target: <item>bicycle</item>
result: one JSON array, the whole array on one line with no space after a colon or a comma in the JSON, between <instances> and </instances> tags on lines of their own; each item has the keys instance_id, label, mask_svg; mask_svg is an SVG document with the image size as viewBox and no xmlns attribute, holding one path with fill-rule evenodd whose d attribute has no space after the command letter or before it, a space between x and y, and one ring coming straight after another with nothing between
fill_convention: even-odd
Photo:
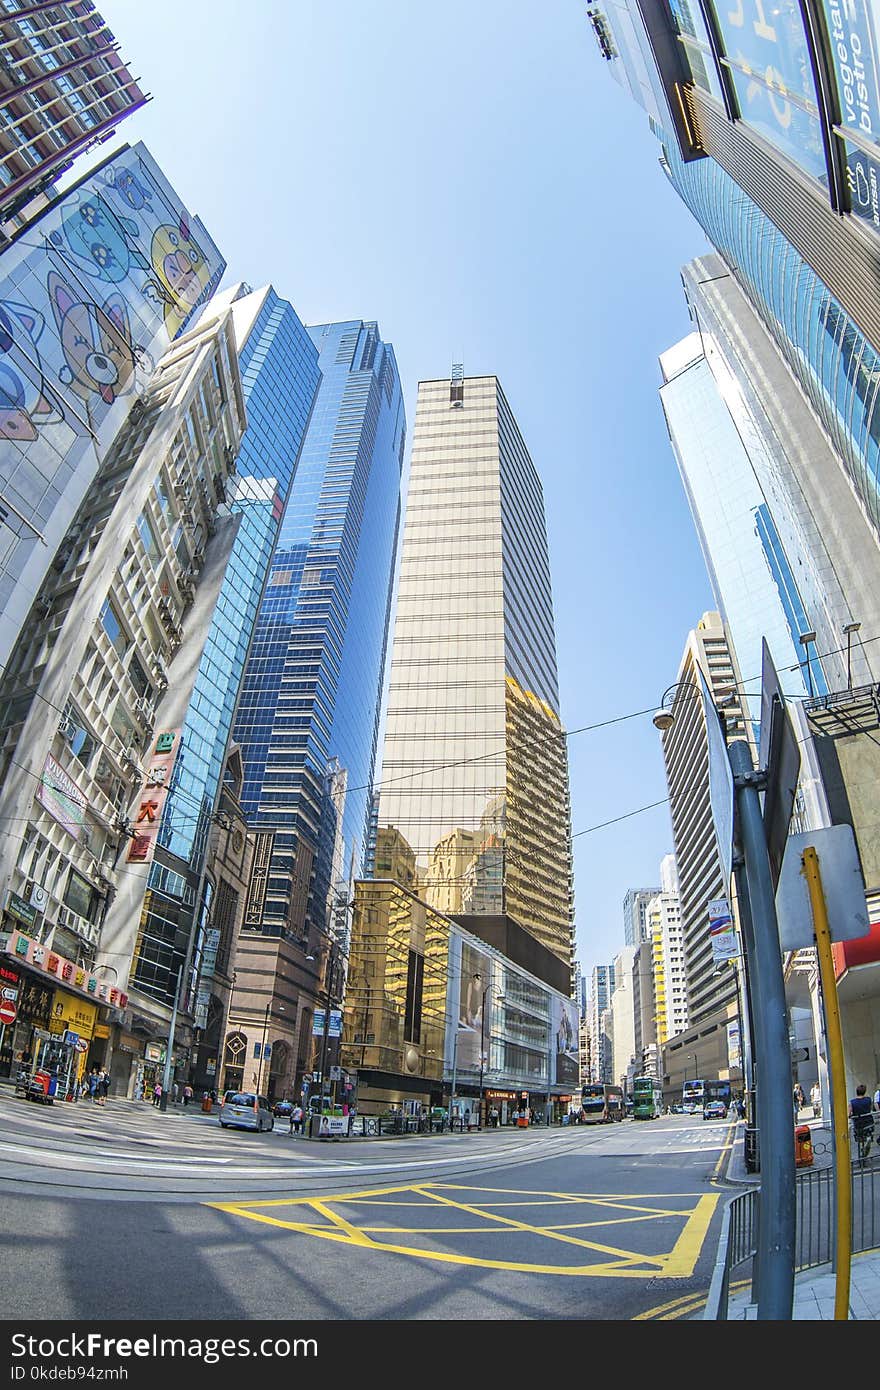
<instances>
[{"instance_id":1,"label":"bicycle","mask_svg":"<svg viewBox=\"0 0 880 1390\"><path fill-rule=\"evenodd\" d=\"M856 1160L862 1168L866 1165L873 1145L873 1121L871 1117L857 1117L853 1122L853 1135L856 1152Z\"/></svg>"}]
</instances>

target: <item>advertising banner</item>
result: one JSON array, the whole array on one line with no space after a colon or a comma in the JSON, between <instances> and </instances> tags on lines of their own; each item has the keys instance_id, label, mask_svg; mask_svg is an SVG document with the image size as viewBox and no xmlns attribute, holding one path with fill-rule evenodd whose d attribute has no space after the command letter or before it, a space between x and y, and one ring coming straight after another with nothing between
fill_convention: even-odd
<instances>
[{"instance_id":1,"label":"advertising banner","mask_svg":"<svg viewBox=\"0 0 880 1390\"><path fill-rule=\"evenodd\" d=\"M551 1000L555 1062L554 1077L557 1085L576 1086L579 1080L578 1021L577 1007L575 1001L553 996Z\"/></svg>"},{"instance_id":2,"label":"advertising banner","mask_svg":"<svg viewBox=\"0 0 880 1390\"><path fill-rule=\"evenodd\" d=\"M726 898L709 901L708 908L709 924L713 961L716 965L739 956L737 933L733 923L730 907Z\"/></svg>"},{"instance_id":3,"label":"advertising banner","mask_svg":"<svg viewBox=\"0 0 880 1390\"><path fill-rule=\"evenodd\" d=\"M74 781L51 755L47 755L41 780L36 792L36 797L54 819L76 840L80 839L88 802L86 796Z\"/></svg>"},{"instance_id":4,"label":"advertising banner","mask_svg":"<svg viewBox=\"0 0 880 1390\"><path fill-rule=\"evenodd\" d=\"M327 1026L327 1038L340 1038L342 1034L342 1011L338 1009L331 1009ZM326 1009L316 1009L313 1018L312 1037L324 1037Z\"/></svg>"},{"instance_id":5,"label":"advertising banner","mask_svg":"<svg viewBox=\"0 0 880 1390\"><path fill-rule=\"evenodd\" d=\"M457 1029L457 1040L454 1044L457 1069L479 1070L481 1050L488 1045L491 1028L491 999L492 962L489 956L468 942L462 940ZM488 988L486 1003L489 1010L484 1020L483 1014L484 991Z\"/></svg>"}]
</instances>

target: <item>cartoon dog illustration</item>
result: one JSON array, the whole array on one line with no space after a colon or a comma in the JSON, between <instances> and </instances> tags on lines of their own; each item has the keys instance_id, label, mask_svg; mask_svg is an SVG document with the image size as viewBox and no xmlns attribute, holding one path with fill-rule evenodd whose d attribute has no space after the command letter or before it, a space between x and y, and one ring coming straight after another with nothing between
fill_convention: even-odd
<instances>
[{"instance_id":1,"label":"cartoon dog illustration","mask_svg":"<svg viewBox=\"0 0 880 1390\"><path fill-rule=\"evenodd\" d=\"M45 325L43 317L30 307L9 301L0 301L0 438L23 442L36 440L38 426L59 421L64 416L47 396L47 388L37 346Z\"/></svg>"},{"instance_id":2,"label":"cartoon dog illustration","mask_svg":"<svg viewBox=\"0 0 880 1390\"><path fill-rule=\"evenodd\" d=\"M134 384L136 366L141 365L144 354L132 344L126 303L119 292L112 292L102 305L87 301L54 271L47 277L47 287L66 365L59 371L59 380L85 401L90 426L94 425L95 404L92 399L96 394L109 408L117 397L131 390Z\"/></svg>"},{"instance_id":3,"label":"cartoon dog illustration","mask_svg":"<svg viewBox=\"0 0 880 1390\"><path fill-rule=\"evenodd\" d=\"M162 224L155 229L151 244L151 260L154 271L164 290L165 307L164 316L169 336L172 340L189 319L194 308L201 302L211 276L211 271L201 250L192 235L186 217L182 215L177 226Z\"/></svg>"}]
</instances>

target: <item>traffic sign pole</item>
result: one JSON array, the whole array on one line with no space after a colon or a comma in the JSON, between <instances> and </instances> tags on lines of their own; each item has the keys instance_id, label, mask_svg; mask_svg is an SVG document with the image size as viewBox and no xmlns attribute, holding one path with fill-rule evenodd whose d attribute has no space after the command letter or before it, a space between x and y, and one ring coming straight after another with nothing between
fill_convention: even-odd
<instances>
[{"instance_id":1,"label":"traffic sign pole","mask_svg":"<svg viewBox=\"0 0 880 1390\"><path fill-rule=\"evenodd\" d=\"M835 1239L836 1250L835 1319L849 1320L852 1211L851 1168L842 1032L826 904L817 852L813 846L803 849L803 871L809 891L821 985L831 1075L832 1125L835 1153L836 1222Z\"/></svg>"},{"instance_id":2,"label":"traffic sign pole","mask_svg":"<svg viewBox=\"0 0 880 1390\"><path fill-rule=\"evenodd\" d=\"M745 943L754 953L749 972L750 986L757 991L754 1002L755 1048L758 1065L757 1096L759 1124L761 1194L757 1248L758 1320L791 1320L794 1289L794 1240L796 1209L794 1153L791 1130L791 1062L783 973L768 847L758 794L759 775L755 773L750 747L744 740L733 740L728 750L736 790L738 819L751 917L751 940Z\"/></svg>"}]
</instances>

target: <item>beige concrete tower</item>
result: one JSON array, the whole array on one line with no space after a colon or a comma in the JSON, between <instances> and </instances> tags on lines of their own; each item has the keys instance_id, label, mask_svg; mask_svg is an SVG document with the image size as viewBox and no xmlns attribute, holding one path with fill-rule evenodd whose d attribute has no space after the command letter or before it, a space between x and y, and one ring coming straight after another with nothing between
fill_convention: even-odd
<instances>
[{"instance_id":1,"label":"beige concrete tower","mask_svg":"<svg viewBox=\"0 0 880 1390\"><path fill-rule=\"evenodd\" d=\"M458 918L510 955L518 927L570 969L573 957L573 898L567 749L559 717L553 613L541 483L498 380L493 376L464 379L454 373L452 381L421 382L418 395L394 637L379 814L380 836L391 826L413 851L421 894L429 905ZM519 954L533 949L520 937Z\"/></svg>"}]
</instances>

